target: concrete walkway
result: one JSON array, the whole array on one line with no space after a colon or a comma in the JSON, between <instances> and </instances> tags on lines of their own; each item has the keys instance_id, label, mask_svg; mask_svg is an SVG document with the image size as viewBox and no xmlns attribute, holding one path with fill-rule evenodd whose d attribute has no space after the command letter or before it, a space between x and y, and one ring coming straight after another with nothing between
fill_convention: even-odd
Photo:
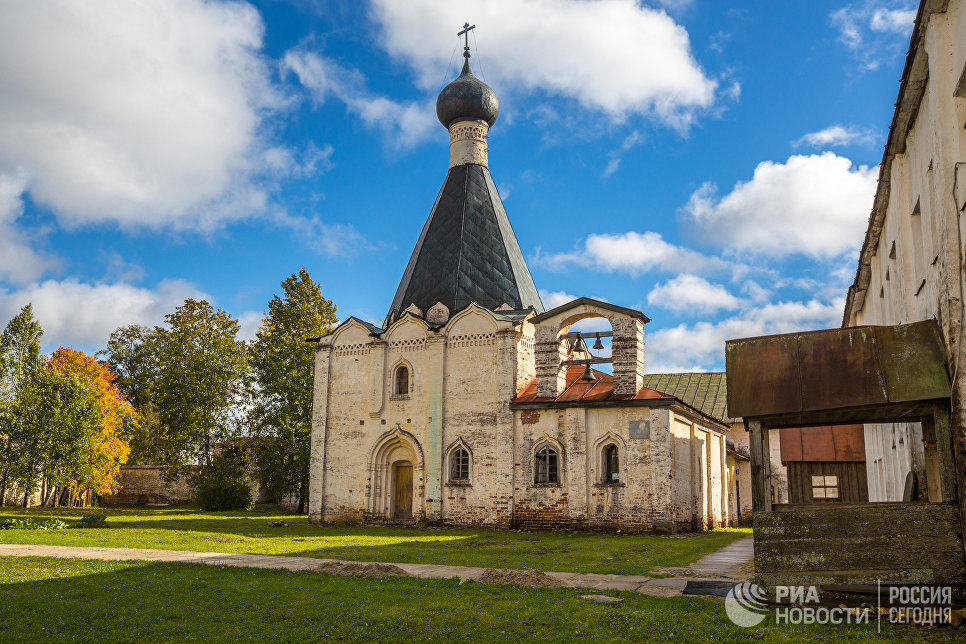
<instances>
[{"instance_id":1,"label":"concrete walkway","mask_svg":"<svg viewBox=\"0 0 966 644\"><path fill-rule=\"evenodd\" d=\"M108 560L133 560L167 562L180 562L224 566L312 571L325 563L362 564L373 562L351 562L329 559L231 553L197 552L151 549L54 546L50 545L0 544L0 556L30 556ZM699 577L677 578L654 578L638 576L559 572L545 573L568 587L604 590L623 590L664 597L680 595L689 581L693 581ZM728 552L705 566L708 571L697 574L721 575L736 571L750 559L752 538L748 537L701 559L692 568L712 557ZM447 579L458 577L463 580L478 580L488 568L400 563L395 565L413 577L431 579ZM729 551L740 543L744 547Z\"/></svg>"},{"instance_id":2,"label":"concrete walkway","mask_svg":"<svg viewBox=\"0 0 966 644\"><path fill-rule=\"evenodd\" d=\"M750 536L739 540L721 549L703 557L691 565L690 569L698 576L732 576L754 557L753 537Z\"/></svg>"}]
</instances>

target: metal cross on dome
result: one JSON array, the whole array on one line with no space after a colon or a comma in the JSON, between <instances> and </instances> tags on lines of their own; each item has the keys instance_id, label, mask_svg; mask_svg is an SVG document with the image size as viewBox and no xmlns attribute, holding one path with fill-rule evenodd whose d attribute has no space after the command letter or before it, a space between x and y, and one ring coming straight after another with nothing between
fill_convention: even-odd
<instances>
[{"instance_id":1,"label":"metal cross on dome","mask_svg":"<svg viewBox=\"0 0 966 644\"><path fill-rule=\"evenodd\" d=\"M468 37L471 30L475 29L476 25L471 26L468 22L463 25L463 30L458 32L458 36L465 36L465 43L464 52L468 54L469 50Z\"/></svg>"}]
</instances>

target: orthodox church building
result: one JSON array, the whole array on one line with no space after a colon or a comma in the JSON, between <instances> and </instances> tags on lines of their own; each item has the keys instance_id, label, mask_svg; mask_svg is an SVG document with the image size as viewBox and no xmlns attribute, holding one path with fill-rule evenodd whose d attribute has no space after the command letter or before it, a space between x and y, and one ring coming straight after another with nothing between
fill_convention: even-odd
<instances>
[{"instance_id":1,"label":"orthodox church building","mask_svg":"<svg viewBox=\"0 0 966 644\"><path fill-rule=\"evenodd\" d=\"M450 167L381 327L350 317L316 344L309 513L311 521L427 521L529 528L614 527L636 530L701 529L734 522L738 511L735 481L740 456L728 449L729 421L693 402L644 386L644 325L650 321L642 312L587 298L545 311L488 167L487 134L499 115L499 103L492 89L473 75L467 46L461 74L438 95L437 116L450 135ZM612 331L581 334L572 325L587 318L605 318ZM586 345L592 338L601 349L600 337L611 338L611 358L595 357ZM612 363L612 374L593 369L593 365Z\"/></svg>"}]
</instances>

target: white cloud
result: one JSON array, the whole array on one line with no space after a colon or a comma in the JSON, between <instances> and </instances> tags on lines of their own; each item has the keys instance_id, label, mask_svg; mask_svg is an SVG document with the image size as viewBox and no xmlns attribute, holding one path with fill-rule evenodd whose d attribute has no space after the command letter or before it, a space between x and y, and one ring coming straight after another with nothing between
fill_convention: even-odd
<instances>
[{"instance_id":1,"label":"white cloud","mask_svg":"<svg viewBox=\"0 0 966 644\"><path fill-rule=\"evenodd\" d=\"M715 184L706 183L692 195L684 210L685 216L709 242L756 255L776 257L798 254L821 259L826 259L857 248L861 242L876 187L877 168L864 166L854 167L849 159L826 152L818 155L792 155L784 164L766 160L757 166L750 181L737 183L727 195L718 198Z\"/></svg>"},{"instance_id":2,"label":"white cloud","mask_svg":"<svg viewBox=\"0 0 966 644\"><path fill-rule=\"evenodd\" d=\"M6 2L0 28L0 173L23 168L33 200L51 207L65 226L112 220L124 225L208 229L223 221L248 216L264 208L267 197L252 178L264 147L259 134L264 116L285 103L271 82L268 66L260 54L264 28L258 12L248 3L193 0L96 1Z\"/></svg>"},{"instance_id":3,"label":"white cloud","mask_svg":"<svg viewBox=\"0 0 966 644\"><path fill-rule=\"evenodd\" d=\"M262 155L262 164L264 169L272 172L281 177L288 177L307 178L332 169L334 165L332 158L334 154L334 147L328 144L319 149L312 141L302 150L296 150L283 146L276 146L266 149Z\"/></svg>"},{"instance_id":4,"label":"white cloud","mask_svg":"<svg viewBox=\"0 0 966 644\"><path fill-rule=\"evenodd\" d=\"M164 315L171 312L188 297L210 299L194 285L183 280L164 280L153 289L138 287L123 283L87 283L72 279L61 281L49 280L31 285L16 291L0 292L0 321L10 320L24 304L32 302L35 316L45 330L43 341L45 347L67 346L84 347L96 349L104 346L111 332L120 326L131 324L157 325L162 323Z\"/></svg>"},{"instance_id":5,"label":"white cloud","mask_svg":"<svg viewBox=\"0 0 966 644\"><path fill-rule=\"evenodd\" d=\"M623 157L635 146L640 142L642 137L638 131L634 130L624 139L619 147L609 153L609 161L602 175L606 177L614 173L618 170Z\"/></svg>"},{"instance_id":6,"label":"white cloud","mask_svg":"<svg viewBox=\"0 0 966 644\"><path fill-rule=\"evenodd\" d=\"M653 373L675 371L710 370L723 369L725 341L731 339L826 328L834 328L840 325L844 299L840 298L830 302L812 300L805 302L780 302L766 305L718 322L698 322L692 325L683 324L648 334L646 371Z\"/></svg>"},{"instance_id":7,"label":"white cloud","mask_svg":"<svg viewBox=\"0 0 966 644\"><path fill-rule=\"evenodd\" d=\"M22 196L27 187L27 180L25 174L21 172L13 175L0 174L0 278L16 283L24 283L37 278L46 270L55 265L55 260L33 250L30 237L16 226L15 222L23 214L23 201Z\"/></svg>"},{"instance_id":8,"label":"white cloud","mask_svg":"<svg viewBox=\"0 0 966 644\"><path fill-rule=\"evenodd\" d=\"M409 61L417 72L419 83L427 92L439 89L440 71L449 64L457 28L470 14L478 28L482 48L473 47L477 74L483 72L499 96L504 89L538 90L575 99L587 108L619 118L643 113L680 129L692 122L695 112L712 106L717 83L706 75L692 55L688 31L661 10L643 6L636 0L604 0L596 3L573 0L473 0L458 3L433 0L373 0L372 16L380 25L388 51Z\"/></svg>"},{"instance_id":9,"label":"white cloud","mask_svg":"<svg viewBox=\"0 0 966 644\"><path fill-rule=\"evenodd\" d=\"M722 310L738 309L741 304L740 300L727 291L724 287L718 284L713 284L702 278L693 275L681 274L663 283L656 284L647 296L648 304L680 313L699 313L709 314Z\"/></svg>"},{"instance_id":10,"label":"white cloud","mask_svg":"<svg viewBox=\"0 0 966 644\"><path fill-rule=\"evenodd\" d=\"M357 70L344 67L337 63L303 47L287 51L283 59L283 67L296 75L302 85L311 92L313 99L319 103L323 102L331 95L344 103L349 111L357 115L369 126L381 130L396 147L409 147L426 139L439 128L436 118L434 104L431 100L401 102L373 94L366 89L363 77Z\"/></svg>"},{"instance_id":11,"label":"white cloud","mask_svg":"<svg viewBox=\"0 0 966 644\"><path fill-rule=\"evenodd\" d=\"M257 332L261 325L264 319L264 313L260 311L246 311L238 316L240 327L237 337L239 340L250 341L254 340Z\"/></svg>"},{"instance_id":12,"label":"white cloud","mask_svg":"<svg viewBox=\"0 0 966 644\"><path fill-rule=\"evenodd\" d=\"M839 33L839 40L848 47L864 69L873 70L878 68L884 57L891 57L901 53L903 44L907 43L911 34L916 14L915 3L901 0L866 0L845 6L830 14L830 20Z\"/></svg>"},{"instance_id":13,"label":"white cloud","mask_svg":"<svg viewBox=\"0 0 966 644\"><path fill-rule=\"evenodd\" d=\"M689 249L666 242L659 233L651 231L640 233L632 231L618 234L591 234L584 241L583 247L573 251L542 256L539 249L532 262L547 269L561 271L575 266L593 268L610 272L620 271L636 276L655 270L666 272L694 272L711 265L724 264L720 260L709 258Z\"/></svg>"},{"instance_id":14,"label":"white cloud","mask_svg":"<svg viewBox=\"0 0 966 644\"><path fill-rule=\"evenodd\" d=\"M835 146L842 146L855 143L863 145L873 144L877 138L875 132L870 129L864 129L853 126L845 126L836 124L815 132L807 133L792 143L795 147L806 146L818 148L825 148Z\"/></svg>"},{"instance_id":15,"label":"white cloud","mask_svg":"<svg viewBox=\"0 0 966 644\"><path fill-rule=\"evenodd\" d=\"M326 223L317 215L305 215L294 217L280 210L273 216L273 222L280 227L291 231L298 236L299 241L315 252L328 257L337 257L350 260L361 253L371 252L385 246L381 243L372 243L350 224Z\"/></svg>"},{"instance_id":16,"label":"white cloud","mask_svg":"<svg viewBox=\"0 0 966 644\"><path fill-rule=\"evenodd\" d=\"M574 300L579 297L563 291L548 291L540 288L539 294L546 310L550 310Z\"/></svg>"},{"instance_id":17,"label":"white cloud","mask_svg":"<svg viewBox=\"0 0 966 644\"><path fill-rule=\"evenodd\" d=\"M656 3L667 10L673 12L678 12L683 10L690 6L693 0L656 0Z\"/></svg>"},{"instance_id":18,"label":"white cloud","mask_svg":"<svg viewBox=\"0 0 966 644\"><path fill-rule=\"evenodd\" d=\"M894 32L903 35L909 35L911 31L916 15L916 9L891 9L879 8L874 10L869 26L873 31L882 32Z\"/></svg>"}]
</instances>

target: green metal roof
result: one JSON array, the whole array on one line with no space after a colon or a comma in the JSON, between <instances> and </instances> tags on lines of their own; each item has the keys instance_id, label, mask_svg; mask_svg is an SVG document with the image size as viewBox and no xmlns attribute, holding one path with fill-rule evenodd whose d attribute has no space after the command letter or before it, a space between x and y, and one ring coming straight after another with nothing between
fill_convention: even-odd
<instances>
[{"instance_id":1,"label":"green metal roof","mask_svg":"<svg viewBox=\"0 0 966 644\"><path fill-rule=\"evenodd\" d=\"M685 404L725 423L738 422L727 415L727 395L726 378L724 372L704 373L645 374L643 386L673 396Z\"/></svg>"}]
</instances>

